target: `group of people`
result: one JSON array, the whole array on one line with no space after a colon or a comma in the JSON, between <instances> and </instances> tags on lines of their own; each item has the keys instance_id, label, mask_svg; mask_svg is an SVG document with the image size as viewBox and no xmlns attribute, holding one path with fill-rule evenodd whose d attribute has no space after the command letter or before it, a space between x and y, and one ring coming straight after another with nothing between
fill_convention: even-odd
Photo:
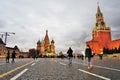
<instances>
[{"instance_id":1,"label":"group of people","mask_svg":"<svg viewBox=\"0 0 120 80\"><path fill-rule=\"evenodd\" d=\"M16 56L16 54L14 50L13 53L10 55L10 51L8 50L6 57L6 63L9 63L9 60L11 56L12 60L11 62L14 63L15 61L14 60Z\"/></svg>"},{"instance_id":2,"label":"group of people","mask_svg":"<svg viewBox=\"0 0 120 80\"><path fill-rule=\"evenodd\" d=\"M85 57L89 58L88 59L88 69L89 69L93 68L92 64L91 59L93 56L91 48L89 46L88 44L85 50ZM6 56L6 63L9 63L10 56L12 59L12 61L10 62L14 63L15 61L14 60L16 56L16 54L14 50L11 56L9 51L9 49ZM67 52L68 56L69 64L72 64L73 52L73 51L70 46Z\"/></svg>"},{"instance_id":3,"label":"group of people","mask_svg":"<svg viewBox=\"0 0 120 80\"><path fill-rule=\"evenodd\" d=\"M90 49L89 45L87 45L85 51L85 57L87 57L88 61L88 69L92 69L93 68L92 64L91 59L93 56L93 54L91 48ZM68 56L69 64L72 64L73 52L73 51L70 46L67 52Z\"/></svg>"}]
</instances>

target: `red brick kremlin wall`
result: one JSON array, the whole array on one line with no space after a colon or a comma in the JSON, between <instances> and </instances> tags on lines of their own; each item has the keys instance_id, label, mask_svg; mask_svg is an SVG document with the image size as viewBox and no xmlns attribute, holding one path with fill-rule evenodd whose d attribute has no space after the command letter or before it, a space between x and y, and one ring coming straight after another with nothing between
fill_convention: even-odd
<instances>
[{"instance_id":1,"label":"red brick kremlin wall","mask_svg":"<svg viewBox=\"0 0 120 80\"><path fill-rule=\"evenodd\" d=\"M103 15L101 11L99 5L98 8L96 15L96 24L94 28L93 27L92 36L92 40L86 42L86 45L89 45L92 50L95 54L101 54L101 53L103 49L103 48L114 49L119 47L120 45L120 39L112 40L111 37L111 31L109 27L106 27L103 17Z\"/></svg>"}]
</instances>

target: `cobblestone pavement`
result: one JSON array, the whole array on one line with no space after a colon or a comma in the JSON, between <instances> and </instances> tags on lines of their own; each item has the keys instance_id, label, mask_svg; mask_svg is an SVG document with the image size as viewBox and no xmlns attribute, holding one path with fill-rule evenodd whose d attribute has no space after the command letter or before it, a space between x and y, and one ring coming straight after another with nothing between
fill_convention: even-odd
<instances>
[{"instance_id":1,"label":"cobblestone pavement","mask_svg":"<svg viewBox=\"0 0 120 80\"><path fill-rule=\"evenodd\" d=\"M103 60L96 59L96 58L92 60L93 64L93 69L88 70L87 67L87 60L75 59L73 59L73 63L69 65L67 59L49 58L40 58L36 60L30 59L16 59L16 62L14 63L5 63L4 59L0 59L0 80L120 80L120 75L119 77L120 71L120 60L116 59L108 59L104 58Z\"/></svg>"}]
</instances>

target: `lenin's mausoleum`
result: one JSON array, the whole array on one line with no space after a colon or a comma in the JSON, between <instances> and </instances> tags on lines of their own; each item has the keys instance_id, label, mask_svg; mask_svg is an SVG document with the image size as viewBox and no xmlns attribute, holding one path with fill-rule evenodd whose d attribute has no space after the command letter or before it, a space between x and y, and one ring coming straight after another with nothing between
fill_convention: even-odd
<instances>
[{"instance_id":1,"label":"lenin's mausoleum","mask_svg":"<svg viewBox=\"0 0 120 80\"><path fill-rule=\"evenodd\" d=\"M96 22L95 26L92 31L92 40L86 42L86 45L89 45L92 50L95 54L100 54L102 52L103 48L112 49L118 48L120 45L120 39L114 40L111 39L111 31L110 27L106 26L106 23L105 23L103 15L100 9L99 4L98 7L96 15Z\"/></svg>"}]
</instances>

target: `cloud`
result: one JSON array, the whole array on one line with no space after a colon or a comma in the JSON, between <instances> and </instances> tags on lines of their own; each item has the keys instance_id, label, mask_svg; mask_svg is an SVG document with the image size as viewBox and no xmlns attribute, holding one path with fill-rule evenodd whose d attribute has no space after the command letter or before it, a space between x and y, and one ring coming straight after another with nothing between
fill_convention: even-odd
<instances>
[{"instance_id":1,"label":"cloud","mask_svg":"<svg viewBox=\"0 0 120 80\"><path fill-rule=\"evenodd\" d=\"M16 34L8 37L8 46L13 46L16 44L22 49L26 51L28 51L29 48L36 48L36 43L40 38L40 40L44 38L46 29L48 29L49 36L50 40L54 39L57 52L62 51L66 52L70 45L74 50L76 52L80 52L80 50L83 50L85 45L85 41L91 40L91 35L92 30L95 25L96 22L95 15L97 11L97 1L95 0L90 1L86 0L60 0L34 0L36 1L30 0L6 0L1 0L0 5L0 31L3 32L15 32ZM120 4L119 6L120 1L116 0L114 2L112 1L107 2L109 1L103 0L105 1L99 1L99 3L101 10L103 13L106 24L110 26L113 30L119 30L119 23L120 15L119 17L120 12L118 9L120 8ZM118 34L116 34L112 35L116 38L119 37ZM117 9L116 7L117 5Z\"/></svg>"},{"instance_id":2,"label":"cloud","mask_svg":"<svg viewBox=\"0 0 120 80\"><path fill-rule=\"evenodd\" d=\"M4 28L5 26L5 21L1 20L0 21L0 28Z\"/></svg>"}]
</instances>

